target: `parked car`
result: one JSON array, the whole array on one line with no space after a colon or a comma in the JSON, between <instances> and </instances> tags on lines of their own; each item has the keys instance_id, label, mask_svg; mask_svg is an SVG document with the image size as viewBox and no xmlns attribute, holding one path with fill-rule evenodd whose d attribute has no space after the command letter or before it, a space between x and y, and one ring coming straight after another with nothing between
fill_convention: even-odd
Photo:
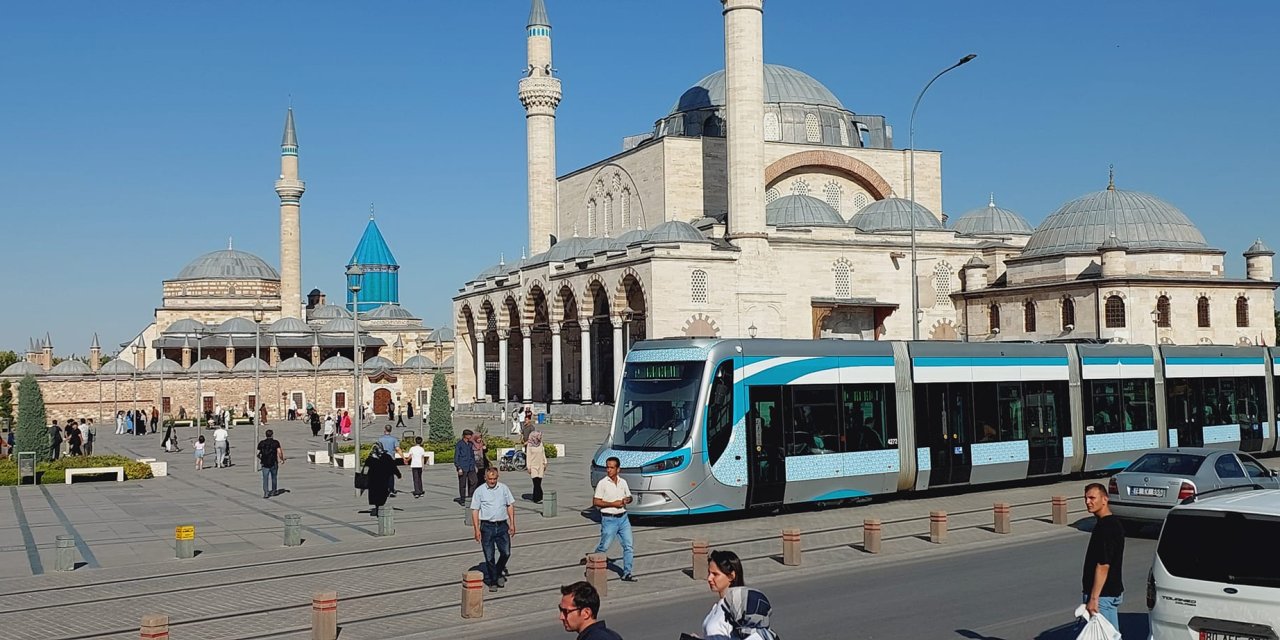
<instances>
[{"instance_id":1,"label":"parked car","mask_svg":"<svg viewBox=\"0 0 1280 640\"><path fill-rule=\"evenodd\" d=\"M1188 499L1167 512L1146 590L1152 640L1277 640L1280 629L1280 555L1270 551L1269 545L1280 538L1280 491L1231 488L1218 494Z\"/></svg>"},{"instance_id":2,"label":"parked car","mask_svg":"<svg viewBox=\"0 0 1280 640\"><path fill-rule=\"evenodd\" d=\"M1162 522L1171 507L1182 501L1201 493L1227 487L1257 485L1269 489L1280 489L1280 478L1248 454L1219 449L1199 448L1171 448L1148 452L1110 479L1108 491L1110 507L1114 515L1120 518L1127 532L1134 533L1146 524Z\"/></svg>"}]
</instances>

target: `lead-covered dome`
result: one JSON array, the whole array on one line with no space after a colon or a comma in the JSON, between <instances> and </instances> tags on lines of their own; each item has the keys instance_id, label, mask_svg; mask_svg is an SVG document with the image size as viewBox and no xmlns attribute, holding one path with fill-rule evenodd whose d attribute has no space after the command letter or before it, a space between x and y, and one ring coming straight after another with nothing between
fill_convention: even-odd
<instances>
[{"instance_id":1,"label":"lead-covered dome","mask_svg":"<svg viewBox=\"0 0 1280 640\"><path fill-rule=\"evenodd\" d=\"M192 261L181 270L174 280L231 279L248 279L279 280L280 276L276 270L257 256L240 250L226 249L208 253L198 257Z\"/></svg>"},{"instance_id":2,"label":"lead-covered dome","mask_svg":"<svg viewBox=\"0 0 1280 640\"><path fill-rule=\"evenodd\" d=\"M766 205L766 223L772 226L781 227L845 226L845 221L836 210L823 200L803 194L793 194L780 197Z\"/></svg>"},{"instance_id":3,"label":"lead-covered dome","mask_svg":"<svg viewBox=\"0 0 1280 640\"><path fill-rule=\"evenodd\" d=\"M711 241L689 223L678 220L671 220L658 225L647 233L645 242L654 244L671 243L710 243Z\"/></svg>"},{"instance_id":4,"label":"lead-covered dome","mask_svg":"<svg viewBox=\"0 0 1280 640\"><path fill-rule=\"evenodd\" d=\"M802 71L780 65L764 64L765 86L765 103L781 104L786 103L805 104L845 109L838 98L820 82ZM670 112L675 113L725 106L725 71L721 69L704 77L683 93Z\"/></svg>"},{"instance_id":5,"label":"lead-covered dome","mask_svg":"<svg viewBox=\"0 0 1280 640\"><path fill-rule=\"evenodd\" d=\"M987 206L974 209L962 214L952 225L953 230L961 234L1025 235L1033 233L1034 229L1021 215L1011 210L997 206L993 195Z\"/></svg>"},{"instance_id":6,"label":"lead-covered dome","mask_svg":"<svg viewBox=\"0 0 1280 640\"><path fill-rule=\"evenodd\" d=\"M1150 194L1109 188L1067 202L1042 222L1031 236L1021 255L1025 257L1063 254L1094 253L1112 234L1131 251L1170 250L1211 250L1201 233L1183 212L1168 202Z\"/></svg>"},{"instance_id":7,"label":"lead-covered dome","mask_svg":"<svg viewBox=\"0 0 1280 640\"><path fill-rule=\"evenodd\" d=\"M941 229L942 225L936 216L922 205L900 198L887 198L870 203L858 211L848 222L849 226L865 232L894 231L911 230L914 217L914 227L918 230Z\"/></svg>"}]
</instances>

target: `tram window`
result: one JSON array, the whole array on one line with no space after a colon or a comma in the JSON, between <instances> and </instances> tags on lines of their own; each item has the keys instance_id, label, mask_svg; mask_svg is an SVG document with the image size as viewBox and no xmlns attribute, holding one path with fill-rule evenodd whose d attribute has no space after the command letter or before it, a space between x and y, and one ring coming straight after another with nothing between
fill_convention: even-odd
<instances>
[{"instance_id":1,"label":"tram window","mask_svg":"<svg viewBox=\"0 0 1280 640\"><path fill-rule=\"evenodd\" d=\"M845 451L870 451L897 447L896 410L891 384L847 384L841 385L842 415Z\"/></svg>"},{"instance_id":2,"label":"tram window","mask_svg":"<svg viewBox=\"0 0 1280 640\"><path fill-rule=\"evenodd\" d=\"M1087 426L1093 428L1089 433L1098 434L1151 430L1155 428L1154 413L1154 381L1143 379L1128 379L1124 380L1105 379L1101 380L1087 380L1085 396Z\"/></svg>"},{"instance_id":3,"label":"tram window","mask_svg":"<svg viewBox=\"0 0 1280 640\"><path fill-rule=\"evenodd\" d=\"M1023 383L1025 407L1023 413L1028 439L1035 441L1056 438L1060 432L1060 426L1069 423L1067 382L1063 381L1045 381Z\"/></svg>"},{"instance_id":4,"label":"tram window","mask_svg":"<svg viewBox=\"0 0 1280 640\"><path fill-rule=\"evenodd\" d=\"M1087 424L1092 427L1092 433L1101 434L1117 432L1120 422L1117 418L1119 411L1119 383L1115 380L1086 380L1088 389L1085 395L1087 401L1086 414Z\"/></svg>"},{"instance_id":5,"label":"tram window","mask_svg":"<svg viewBox=\"0 0 1280 640\"><path fill-rule=\"evenodd\" d=\"M787 425L786 448L787 456L827 454L842 452L840 428L838 417L836 385L798 385L788 387L784 399L786 406L784 410L789 419Z\"/></svg>"},{"instance_id":6,"label":"tram window","mask_svg":"<svg viewBox=\"0 0 1280 640\"><path fill-rule=\"evenodd\" d=\"M1250 378L1237 378L1237 386L1238 392L1235 411L1237 422L1244 424L1254 424L1260 421L1261 409L1264 397L1262 378L1252 377Z\"/></svg>"},{"instance_id":7,"label":"tram window","mask_svg":"<svg viewBox=\"0 0 1280 640\"><path fill-rule=\"evenodd\" d=\"M997 384L989 382L978 382L971 385L973 401L973 414L977 442L983 443L998 442L1004 439L1002 431L1006 431L1004 421L1005 416L1004 407L997 402Z\"/></svg>"},{"instance_id":8,"label":"tram window","mask_svg":"<svg viewBox=\"0 0 1280 640\"><path fill-rule=\"evenodd\" d=\"M725 361L717 370L713 379L708 403L706 443L709 462L714 465L726 449L732 434L733 408L733 361Z\"/></svg>"},{"instance_id":9,"label":"tram window","mask_svg":"<svg viewBox=\"0 0 1280 640\"><path fill-rule=\"evenodd\" d=\"M1196 401L1194 392L1190 379L1172 379L1166 382L1169 418L1169 428L1174 429L1197 426L1194 408Z\"/></svg>"},{"instance_id":10,"label":"tram window","mask_svg":"<svg viewBox=\"0 0 1280 640\"><path fill-rule=\"evenodd\" d=\"M1123 380L1123 404L1122 427L1124 431L1136 431L1153 430L1156 426L1154 403L1154 381L1142 379Z\"/></svg>"}]
</instances>

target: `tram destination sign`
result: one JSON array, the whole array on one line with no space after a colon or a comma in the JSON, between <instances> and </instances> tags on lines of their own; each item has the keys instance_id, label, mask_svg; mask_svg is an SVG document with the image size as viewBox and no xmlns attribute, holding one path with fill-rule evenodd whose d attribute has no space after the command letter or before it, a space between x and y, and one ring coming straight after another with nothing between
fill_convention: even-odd
<instances>
[{"instance_id":1,"label":"tram destination sign","mask_svg":"<svg viewBox=\"0 0 1280 640\"><path fill-rule=\"evenodd\" d=\"M685 379L690 367L700 367L702 362L688 362L684 363L627 363L626 377L633 380L661 381L668 380L678 380Z\"/></svg>"}]
</instances>

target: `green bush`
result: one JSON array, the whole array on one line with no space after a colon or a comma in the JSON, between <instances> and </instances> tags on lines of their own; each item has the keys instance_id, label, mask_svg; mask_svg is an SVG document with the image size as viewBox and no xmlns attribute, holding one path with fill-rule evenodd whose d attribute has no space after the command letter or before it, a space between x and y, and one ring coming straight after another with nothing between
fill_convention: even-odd
<instances>
[{"instance_id":1,"label":"green bush","mask_svg":"<svg viewBox=\"0 0 1280 640\"><path fill-rule=\"evenodd\" d=\"M38 462L36 469L37 476L41 484L59 484L65 482L65 473L67 469L120 466L124 467L126 480L148 479L153 477L150 466L119 455L96 455L94 456L85 456L63 457L51 462ZM0 486L16 485L18 481L18 471L15 459L0 461Z\"/></svg>"},{"instance_id":2,"label":"green bush","mask_svg":"<svg viewBox=\"0 0 1280 640\"><path fill-rule=\"evenodd\" d=\"M35 452L37 461L49 461L52 457L52 445L49 435L46 411L42 393L34 377L30 375L23 377L19 384L18 423L15 442L17 452Z\"/></svg>"}]
</instances>

